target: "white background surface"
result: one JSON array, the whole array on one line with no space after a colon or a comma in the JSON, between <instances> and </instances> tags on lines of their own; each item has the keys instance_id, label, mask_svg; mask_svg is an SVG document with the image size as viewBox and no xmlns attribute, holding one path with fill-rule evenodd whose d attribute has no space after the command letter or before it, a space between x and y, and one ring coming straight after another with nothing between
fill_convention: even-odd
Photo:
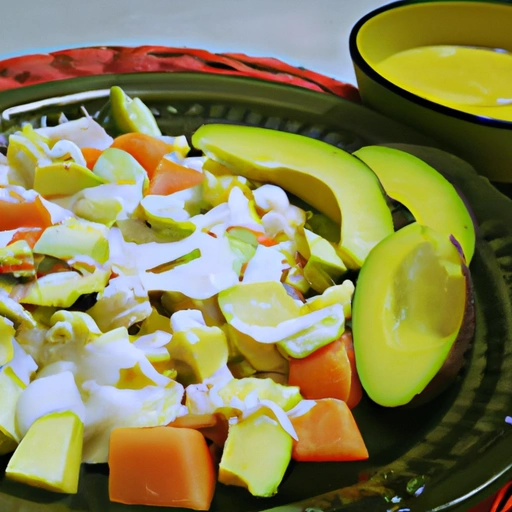
<instances>
[{"instance_id":1,"label":"white background surface","mask_svg":"<svg viewBox=\"0 0 512 512\"><path fill-rule=\"evenodd\" d=\"M81 46L108 44L162 44L171 46L207 49L215 52L228 51L245 53L249 55L277 57L293 65L298 65L351 83L355 82L348 46L348 36L353 25L364 14L390 2L382 0L0 0L0 58L29 53Z\"/></svg>"}]
</instances>

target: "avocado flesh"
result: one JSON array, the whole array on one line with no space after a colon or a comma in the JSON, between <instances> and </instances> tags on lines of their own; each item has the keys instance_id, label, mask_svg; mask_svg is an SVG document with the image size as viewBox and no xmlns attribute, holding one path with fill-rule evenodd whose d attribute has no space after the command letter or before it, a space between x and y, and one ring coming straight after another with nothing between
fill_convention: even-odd
<instances>
[{"instance_id":1,"label":"avocado flesh","mask_svg":"<svg viewBox=\"0 0 512 512\"><path fill-rule=\"evenodd\" d=\"M247 488L253 496L266 497L273 496L276 492L291 459L292 439L273 418L266 415L263 409L248 418L229 426L229 431L219 468L219 481L226 485L233 485ZM255 465L254 461L259 461Z\"/></svg>"},{"instance_id":2,"label":"avocado flesh","mask_svg":"<svg viewBox=\"0 0 512 512\"><path fill-rule=\"evenodd\" d=\"M297 250L307 261L303 271L304 276L315 291L321 293L334 284L347 270L343 262L337 254L334 248L327 240L307 229L302 229L298 231L296 238Z\"/></svg>"},{"instance_id":3,"label":"avocado flesh","mask_svg":"<svg viewBox=\"0 0 512 512\"><path fill-rule=\"evenodd\" d=\"M103 291L106 286L110 276L110 271L96 270L94 273L82 276L78 272L72 271L60 272L46 275L34 282L26 284L17 285L11 294L22 304L27 304L65 308L71 307L81 295Z\"/></svg>"},{"instance_id":4,"label":"avocado flesh","mask_svg":"<svg viewBox=\"0 0 512 512\"><path fill-rule=\"evenodd\" d=\"M175 332L168 347L169 353L174 367L177 371L179 381L186 385L190 384L201 383L206 379L211 377L219 370L227 364L228 358L228 346L225 334L219 327L205 327L203 328L192 328L186 331Z\"/></svg>"},{"instance_id":5,"label":"avocado flesh","mask_svg":"<svg viewBox=\"0 0 512 512\"><path fill-rule=\"evenodd\" d=\"M432 167L422 160L406 152L386 147L374 146L367 146L356 151L354 155L367 164L377 175L388 195L408 208L418 223L428 226L442 234L453 235L460 244L463 250L468 265L473 257L475 246L475 231L472 219L463 201L451 183Z\"/></svg>"},{"instance_id":6,"label":"avocado flesh","mask_svg":"<svg viewBox=\"0 0 512 512\"><path fill-rule=\"evenodd\" d=\"M387 238L372 251L359 275L353 306L353 337L358 372L365 390L371 399L380 405L392 407L408 404L414 397L422 392L442 368L457 340L462 325L466 304L467 284L461 258L456 248L447 237L417 223L413 223Z\"/></svg>"},{"instance_id":7,"label":"avocado flesh","mask_svg":"<svg viewBox=\"0 0 512 512\"><path fill-rule=\"evenodd\" d=\"M0 410L0 456L14 451L20 439L16 426L15 415L17 401L25 387L26 387L10 367L5 367L0 373L0 391L2 394L2 407Z\"/></svg>"},{"instance_id":8,"label":"avocado flesh","mask_svg":"<svg viewBox=\"0 0 512 512\"><path fill-rule=\"evenodd\" d=\"M392 218L379 182L374 173L362 162L342 150L320 141L294 134L253 127L211 124L200 127L192 137L193 145L204 152L208 158L215 160L248 179L276 184L305 201L341 225L339 252L345 264L351 268L359 269L372 248L381 240L393 232Z\"/></svg>"},{"instance_id":9,"label":"avocado flesh","mask_svg":"<svg viewBox=\"0 0 512 512\"><path fill-rule=\"evenodd\" d=\"M94 187L106 183L105 180L88 169L80 165L73 162L61 162L41 167L35 168L34 189L45 197L58 196L65 196L72 195L84 189Z\"/></svg>"},{"instance_id":10,"label":"avocado flesh","mask_svg":"<svg viewBox=\"0 0 512 512\"><path fill-rule=\"evenodd\" d=\"M73 494L78 491L78 484L82 451L83 431L83 425L79 418L72 411L50 413L39 419L33 424L10 460L6 470L6 476L10 479L55 492Z\"/></svg>"},{"instance_id":11,"label":"avocado flesh","mask_svg":"<svg viewBox=\"0 0 512 512\"><path fill-rule=\"evenodd\" d=\"M34 247L34 253L45 255L64 260L86 256L91 258L100 263L105 263L109 257L109 244L105 233L101 230L76 222L72 222L67 225L63 224L51 226L46 228Z\"/></svg>"}]
</instances>

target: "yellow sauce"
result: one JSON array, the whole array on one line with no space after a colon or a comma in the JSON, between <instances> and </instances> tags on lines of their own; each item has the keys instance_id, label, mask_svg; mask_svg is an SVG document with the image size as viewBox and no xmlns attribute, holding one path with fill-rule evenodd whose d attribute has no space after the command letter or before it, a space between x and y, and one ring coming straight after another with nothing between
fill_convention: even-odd
<instances>
[{"instance_id":1,"label":"yellow sauce","mask_svg":"<svg viewBox=\"0 0 512 512\"><path fill-rule=\"evenodd\" d=\"M403 51L390 56L376 66L376 70L385 78L404 89L417 95L443 105L469 113L496 119L512 121L512 54L502 50L456 46L426 46Z\"/></svg>"}]
</instances>

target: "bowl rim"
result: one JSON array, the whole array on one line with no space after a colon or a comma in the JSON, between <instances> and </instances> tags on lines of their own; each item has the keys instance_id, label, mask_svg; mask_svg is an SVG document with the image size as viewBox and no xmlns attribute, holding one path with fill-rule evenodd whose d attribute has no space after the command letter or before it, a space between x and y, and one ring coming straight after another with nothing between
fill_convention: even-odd
<instances>
[{"instance_id":1,"label":"bowl rim","mask_svg":"<svg viewBox=\"0 0 512 512\"><path fill-rule=\"evenodd\" d=\"M441 4L452 3L469 4L478 3L487 5L492 4L497 4L512 8L512 4L508 1L504 0L434 0L398 0L385 5L371 11L357 21L350 31L349 38L349 50L354 67L358 67L368 76L376 82L392 92L399 95L412 102L420 106L457 119L485 127L495 128L505 130L512 130L512 121L506 121L472 114L448 107L422 97L400 87L387 79L380 74L368 63L359 50L357 43L357 38L361 29L368 21L385 12L399 8L428 3L434 3Z\"/></svg>"}]
</instances>

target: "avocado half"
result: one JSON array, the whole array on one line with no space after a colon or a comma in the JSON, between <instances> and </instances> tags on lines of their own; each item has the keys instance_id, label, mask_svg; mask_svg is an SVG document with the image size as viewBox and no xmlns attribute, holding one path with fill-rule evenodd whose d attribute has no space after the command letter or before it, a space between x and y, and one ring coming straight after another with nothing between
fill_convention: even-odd
<instances>
[{"instance_id":1,"label":"avocado half","mask_svg":"<svg viewBox=\"0 0 512 512\"><path fill-rule=\"evenodd\" d=\"M396 407L412 403L419 404L433 398L447 387L463 366L465 353L474 335L474 304L469 272L456 246L449 237L416 222L401 229L381 242L372 250L359 274L353 305L353 337L357 368L364 389L373 401L386 407Z\"/></svg>"}]
</instances>

